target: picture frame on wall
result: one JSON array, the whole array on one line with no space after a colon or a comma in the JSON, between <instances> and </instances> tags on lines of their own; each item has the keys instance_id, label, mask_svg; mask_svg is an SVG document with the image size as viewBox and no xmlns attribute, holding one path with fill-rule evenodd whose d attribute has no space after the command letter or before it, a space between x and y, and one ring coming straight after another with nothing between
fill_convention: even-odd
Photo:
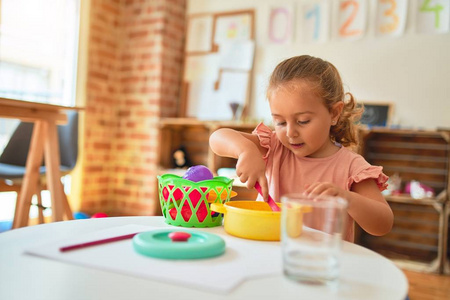
<instances>
[{"instance_id":1,"label":"picture frame on wall","mask_svg":"<svg viewBox=\"0 0 450 300\"><path fill-rule=\"evenodd\" d=\"M249 40L254 40L254 10L243 10L241 11L234 11L218 13L214 14L213 31L213 50L218 52L218 47L224 43L248 41Z\"/></svg>"},{"instance_id":2,"label":"picture frame on wall","mask_svg":"<svg viewBox=\"0 0 450 300\"><path fill-rule=\"evenodd\" d=\"M212 52L213 47L212 34L213 24L214 20L212 15L201 14L192 16L188 19L187 26L186 53L197 55L200 54L206 54Z\"/></svg>"},{"instance_id":3,"label":"picture frame on wall","mask_svg":"<svg viewBox=\"0 0 450 300\"><path fill-rule=\"evenodd\" d=\"M254 10L237 10L225 12L196 14L188 16L188 31L185 54L180 109L180 116L204 120L227 121L232 120L236 121L244 117L246 109L250 104L253 66L255 49Z\"/></svg>"},{"instance_id":4,"label":"picture frame on wall","mask_svg":"<svg viewBox=\"0 0 450 300\"><path fill-rule=\"evenodd\" d=\"M364 107L364 111L362 115L359 123L368 127L388 127L391 125L393 109L393 104L388 102L360 102L359 105Z\"/></svg>"}]
</instances>

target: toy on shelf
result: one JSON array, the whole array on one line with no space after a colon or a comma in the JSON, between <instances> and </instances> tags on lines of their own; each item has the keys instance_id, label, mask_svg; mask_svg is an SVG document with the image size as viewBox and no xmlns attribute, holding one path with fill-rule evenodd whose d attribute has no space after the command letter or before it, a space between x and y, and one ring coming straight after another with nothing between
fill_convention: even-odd
<instances>
[{"instance_id":1,"label":"toy on shelf","mask_svg":"<svg viewBox=\"0 0 450 300\"><path fill-rule=\"evenodd\" d=\"M187 152L184 146L180 146L179 148L174 151L172 156L173 160L173 167L175 168L179 168L183 169L192 166L192 164L190 160Z\"/></svg>"},{"instance_id":2,"label":"toy on shelf","mask_svg":"<svg viewBox=\"0 0 450 300\"><path fill-rule=\"evenodd\" d=\"M405 185L405 189L404 192L411 195L412 198L416 199L420 199L428 197L433 197L435 193L433 189L433 188L430 187L418 181L414 180L411 181Z\"/></svg>"},{"instance_id":3,"label":"toy on shelf","mask_svg":"<svg viewBox=\"0 0 450 300\"><path fill-rule=\"evenodd\" d=\"M383 195L400 195L402 192L401 188L402 182L402 180L398 173L396 173L389 177L387 184L388 184L387 189L382 192Z\"/></svg>"}]
</instances>

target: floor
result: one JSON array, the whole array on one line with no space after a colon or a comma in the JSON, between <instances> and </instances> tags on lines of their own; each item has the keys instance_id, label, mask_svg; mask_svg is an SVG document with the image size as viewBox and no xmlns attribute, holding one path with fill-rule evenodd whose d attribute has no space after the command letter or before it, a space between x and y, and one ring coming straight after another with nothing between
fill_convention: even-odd
<instances>
[{"instance_id":1,"label":"floor","mask_svg":"<svg viewBox=\"0 0 450 300\"><path fill-rule=\"evenodd\" d=\"M420 273L411 271L403 270L408 279L409 285L409 296L410 300L450 300L450 275L443 275Z\"/></svg>"},{"instance_id":2,"label":"floor","mask_svg":"<svg viewBox=\"0 0 450 300\"><path fill-rule=\"evenodd\" d=\"M17 194L14 192L0 192L0 233L5 231L11 229L13 216L14 216L15 205ZM49 207L51 202L50 201L50 196L48 191L42 191L42 201L44 206ZM36 206L32 206L30 209L30 219L36 219L38 215L38 210ZM51 216L51 208L44 210L43 215L47 217ZM37 203L37 198L33 196L32 203Z\"/></svg>"},{"instance_id":3,"label":"floor","mask_svg":"<svg viewBox=\"0 0 450 300\"><path fill-rule=\"evenodd\" d=\"M17 196L16 192L0 192L0 233L11 228L12 224L12 220L14 215L15 205ZM48 190L44 190L41 193L42 201L42 205L47 208L43 212L43 214L46 218L51 216L51 202L50 193ZM71 175L69 174L62 178L65 193L68 195L70 194L71 184ZM30 219L33 220L38 217L38 209L36 205L32 205L30 209ZM32 202L33 204L37 204L37 197L33 195Z\"/></svg>"},{"instance_id":4,"label":"floor","mask_svg":"<svg viewBox=\"0 0 450 300\"><path fill-rule=\"evenodd\" d=\"M16 193L14 192L1 192L0 195L0 233L10 229L12 225L12 219L14 215L15 204L16 198Z\"/></svg>"}]
</instances>

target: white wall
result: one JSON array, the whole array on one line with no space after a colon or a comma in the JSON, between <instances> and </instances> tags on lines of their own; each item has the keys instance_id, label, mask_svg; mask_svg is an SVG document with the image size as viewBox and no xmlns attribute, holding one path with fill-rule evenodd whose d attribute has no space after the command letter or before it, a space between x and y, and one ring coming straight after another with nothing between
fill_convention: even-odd
<instances>
[{"instance_id":1,"label":"white wall","mask_svg":"<svg viewBox=\"0 0 450 300\"><path fill-rule=\"evenodd\" d=\"M413 14L417 2L410 0L405 34L397 39L375 37L369 21L367 35L360 40L351 42L333 40L320 44L307 44L296 40L290 45L277 45L269 44L265 35L270 5L285 3L298 3L302 1L250 0L188 0L188 14L206 12L215 12L248 9L254 9L256 13L256 44L251 113L254 118L270 119L270 114L265 95L267 80L276 64L286 58L297 55L306 54L320 57L333 63L340 72L347 90L353 93L358 100L388 102L392 102L394 106L393 124L405 127L433 129L437 127L450 127L450 33L435 35L427 35L415 33ZM370 0L369 12L372 19L375 10L375 0Z\"/></svg>"}]
</instances>

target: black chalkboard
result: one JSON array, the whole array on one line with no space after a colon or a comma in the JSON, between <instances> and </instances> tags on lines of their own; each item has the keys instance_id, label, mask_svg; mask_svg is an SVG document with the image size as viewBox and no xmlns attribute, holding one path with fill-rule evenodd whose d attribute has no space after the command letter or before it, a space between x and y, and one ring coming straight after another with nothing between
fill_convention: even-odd
<instances>
[{"instance_id":1,"label":"black chalkboard","mask_svg":"<svg viewBox=\"0 0 450 300\"><path fill-rule=\"evenodd\" d=\"M360 123L368 126L377 126L384 127L389 126L391 105L389 104L382 104L364 103L364 112L361 118Z\"/></svg>"}]
</instances>

